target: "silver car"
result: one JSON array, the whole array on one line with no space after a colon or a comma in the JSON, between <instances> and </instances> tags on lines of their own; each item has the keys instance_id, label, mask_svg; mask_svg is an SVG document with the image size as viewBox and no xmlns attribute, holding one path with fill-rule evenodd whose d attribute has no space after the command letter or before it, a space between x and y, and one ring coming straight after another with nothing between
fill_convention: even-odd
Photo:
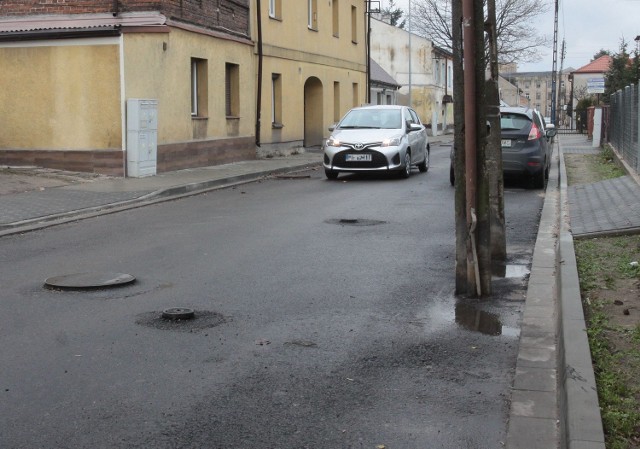
<instances>
[{"instance_id":1,"label":"silver car","mask_svg":"<svg viewBox=\"0 0 640 449\"><path fill-rule=\"evenodd\" d=\"M336 179L340 172L382 171L387 172L394 171L404 178L410 177L412 166L417 166L420 172L426 172L429 167L429 155L430 149L426 130L413 109L403 106L380 105L353 108L343 117L338 124L329 128L332 133L323 146L324 152L324 168L327 179Z\"/></svg>"}]
</instances>

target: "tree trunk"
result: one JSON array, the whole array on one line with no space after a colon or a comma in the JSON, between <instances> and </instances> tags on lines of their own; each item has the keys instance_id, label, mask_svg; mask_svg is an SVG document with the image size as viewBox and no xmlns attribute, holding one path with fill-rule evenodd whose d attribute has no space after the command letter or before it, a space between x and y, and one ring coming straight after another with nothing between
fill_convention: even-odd
<instances>
[{"instance_id":1,"label":"tree trunk","mask_svg":"<svg viewBox=\"0 0 640 449\"><path fill-rule=\"evenodd\" d=\"M502 165L500 116L499 75L496 26L496 13L495 0L487 0L487 9L488 13L487 28L489 41L490 69L491 76L486 84L487 118L491 129L487 141L487 168L489 176L490 194L489 193L490 211L491 257L493 263L498 262L503 266L506 259L506 237L504 207L504 187Z\"/></svg>"}]
</instances>

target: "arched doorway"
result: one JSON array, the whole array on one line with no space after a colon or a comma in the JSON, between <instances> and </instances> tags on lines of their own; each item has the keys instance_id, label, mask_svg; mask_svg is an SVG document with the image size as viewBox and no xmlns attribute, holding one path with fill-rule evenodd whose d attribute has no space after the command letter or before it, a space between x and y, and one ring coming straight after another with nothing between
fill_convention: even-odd
<instances>
[{"instance_id":1,"label":"arched doorway","mask_svg":"<svg viewBox=\"0 0 640 449\"><path fill-rule=\"evenodd\" d=\"M321 81L315 77L311 77L306 80L304 87L304 147L318 146L322 145L323 133L323 87Z\"/></svg>"}]
</instances>

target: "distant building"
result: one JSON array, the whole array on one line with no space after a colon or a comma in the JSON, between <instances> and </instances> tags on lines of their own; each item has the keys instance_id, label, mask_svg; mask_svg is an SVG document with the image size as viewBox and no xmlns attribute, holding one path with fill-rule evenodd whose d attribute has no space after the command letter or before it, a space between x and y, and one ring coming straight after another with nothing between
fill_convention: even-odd
<instances>
[{"instance_id":1,"label":"distant building","mask_svg":"<svg viewBox=\"0 0 640 449\"><path fill-rule=\"evenodd\" d=\"M612 61L612 57L608 55L604 55L570 73L573 83L573 91L574 107L578 101L593 94L589 91L589 80L593 80L600 79L604 80L605 76L608 71Z\"/></svg>"},{"instance_id":2,"label":"distant building","mask_svg":"<svg viewBox=\"0 0 640 449\"><path fill-rule=\"evenodd\" d=\"M433 136L443 129L451 128L453 124L453 54L434 46L429 40L379 20L371 19L371 57L401 85L398 94L398 104L410 106L417 112L421 119L432 131Z\"/></svg>"},{"instance_id":3,"label":"distant building","mask_svg":"<svg viewBox=\"0 0 640 449\"><path fill-rule=\"evenodd\" d=\"M370 103L376 105L393 105L397 104L397 92L401 85L383 69L378 63L371 59L370 64L371 76L370 74L371 90L371 99Z\"/></svg>"},{"instance_id":4,"label":"distant building","mask_svg":"<svg viewBox=\"0 0 640 449\"><path fill-rule=\"evenodd\" d=\"M518 100L521 106L526 106L537 109L545 116L551 116L552 108L552 94L553 90L552 71L545 71L543 72L519 72L501 73L501 75L510 83L517 87L519 95ZM570 93L569 82L569 75L573 69L569 68L559 73L556 82L557 94L556 98L558 107L556 119L558 123L563 123L564 119L563 112L569 100Z\"/></svg>"}]
</instances>

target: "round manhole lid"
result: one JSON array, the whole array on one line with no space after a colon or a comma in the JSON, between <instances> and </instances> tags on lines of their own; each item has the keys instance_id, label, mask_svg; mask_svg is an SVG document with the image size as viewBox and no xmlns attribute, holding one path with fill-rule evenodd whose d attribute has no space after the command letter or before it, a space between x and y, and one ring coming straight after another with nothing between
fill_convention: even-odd
<instances>
[{"instance_id":1,"label":"round manhole lid","mask_svg":"<svg viewBox=\"0 0 640 449\"><path fill-rule=\"evenodd\" d=\"M45 286L52 288L65 289L93 289L126 285L135 281L135 277L129 274L119 273L107 273L85 272L52 277L45 279Z\"/></svg>"},{"instance_id":2,"label":"round manhole lid","mask_svg":"<svg viewBox=\"0 0 640 449\"><path fill-rule=\"evenodd\" d=\"M163 310L162 314L162 318L170 320L184 320L191 319L195 317L195 312L193 309L181 307L173 307L175 308L170 308Z\"/></svg>"}]
</instances>

